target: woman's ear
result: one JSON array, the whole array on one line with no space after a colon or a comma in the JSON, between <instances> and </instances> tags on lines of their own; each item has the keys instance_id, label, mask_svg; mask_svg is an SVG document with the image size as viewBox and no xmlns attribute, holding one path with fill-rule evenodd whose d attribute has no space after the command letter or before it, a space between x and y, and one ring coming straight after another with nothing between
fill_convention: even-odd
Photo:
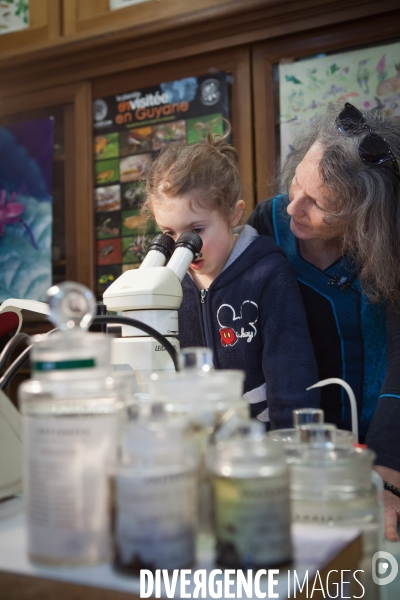
<instances>
[{"instance_id":1,"label":"woman's ear","mask_svg":"<svg viewBox=\"0 0 400 600\"><path fill-rule=\"evenodd\" d=\"M244 210L245 206L245 202L241 199L237 201L232 213L231 212L230 221L230 226L232 227L236 227L240 222L243 215Z\"/></svg>"}]
</instances>

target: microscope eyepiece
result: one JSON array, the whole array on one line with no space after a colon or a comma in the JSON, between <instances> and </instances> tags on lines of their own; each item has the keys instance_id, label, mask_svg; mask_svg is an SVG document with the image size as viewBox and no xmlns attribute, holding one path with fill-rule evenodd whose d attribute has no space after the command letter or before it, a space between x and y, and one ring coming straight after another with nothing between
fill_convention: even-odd
<instances>
[{"instance_id":1,"label":"microscope eyepiece","mask_svg":"<svg viewBox=\"0 0 400 600\"><path fill-rule=\"evenodd\" d=\"M201 256L202 240L196 233L190 232L183 232L175 243L175 250L172 257L167 266L170 269L175 272L175 273L181 281L185 275L189 267L191 262Z\"/></svg>"},{"instance_id":2,"label":"microscope eyepiece","mask_svg":"<svg viewBox=\"0 0 400 600\"><path fill-rule=\"evenodd\" d=\"M150 244L148 248L148 252L154 250L163 253L167 260L169 260L175 248L175 243L172 237L168 235L160 233L155 236Z\"/></svg>"},{"instance_id":3,"label":"microscope eyepiece","mask_svg":"<svg viewBox=\"0 0 400 600\"><path fill-rule=\"evenodd\" d=\"M194 256L198 256L200 253L203 244L202 240L199 235L193 232L183 232L175 244L175 248L182 247L187 248L193 252Z\"/></svg>"}]
</instances>

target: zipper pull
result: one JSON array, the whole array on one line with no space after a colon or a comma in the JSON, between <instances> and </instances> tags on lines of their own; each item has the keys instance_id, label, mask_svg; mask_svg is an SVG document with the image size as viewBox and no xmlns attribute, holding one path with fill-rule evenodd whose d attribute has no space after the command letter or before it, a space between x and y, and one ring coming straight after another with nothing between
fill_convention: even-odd
<instances>
[{"instance_id":1,"label":"zipper pull","mask_svg":"<svg viewBox=\"0 0 400 600\"><path fill-rule=\"evenodd\" d=\"M201 303L203 304L205 303L205 299L208 291L208 289L203 289L200 291L201 299Z\"/></svg>"}]
</instances>

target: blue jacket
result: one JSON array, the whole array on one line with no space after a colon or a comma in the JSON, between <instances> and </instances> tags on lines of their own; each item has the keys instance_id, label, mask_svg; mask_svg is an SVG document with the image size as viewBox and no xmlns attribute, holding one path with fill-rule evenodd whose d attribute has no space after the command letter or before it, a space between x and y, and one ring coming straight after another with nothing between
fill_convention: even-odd
<instances>
[{"instance_id":1,"label":"blue jacket","mask_svg":"<svg viewBox=\"0 0 400 600\"><path fill-rule=\"evenodd\" d=\"M180 344L182 348L190 346L207 346L213 349L215 369L240 369L245 371L245 397L251 405L251 414L266 422L270 421L271 428L292 427L292 409L319 406L319 392L315 390L307 392L306 388L318 381L317 369L303 305L296 279L283 251L268 237L258 236L255 230L247 225L243 230L224 269L207 290L198 290L190 276L186 275L183 281L183 300L179 313Z\"/></svg>"}]
</instances>

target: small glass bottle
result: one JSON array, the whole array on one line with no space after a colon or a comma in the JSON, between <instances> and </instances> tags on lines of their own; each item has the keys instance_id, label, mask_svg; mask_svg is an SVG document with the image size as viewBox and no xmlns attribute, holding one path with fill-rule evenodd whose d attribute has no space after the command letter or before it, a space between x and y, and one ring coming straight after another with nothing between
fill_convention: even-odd
<instances>
[{"instance_id":1,"label":"small glass bottle","mask_svg":"<svg viewBox=\"0 0 400 600\"><path fill-rule=\"evenodd\" d=\"M161 404L154 404L147 418L139 417L125 426L122 444L122 453L113 471L114 508L113 513L114 567L119 571L137 575L141 568L170 570L193 567L195 560L195 539L197 524L197 458L195 449L185 435L185 423L180 420L168 420Z\"/></svg>"},{"instance_id":2,"label":"small glass bottle","mask_svg":"<svg viewBox=\"0 0 400 600\"><path fill-rule=\"evenodd\" d=\"M29 557L36 562L58 565L77 565L90 564L108 560L110 556L109 511L109 493L106 468L106 461L115 456L118 430L118 416L126 386L117 383L110 377L109 340L105 334L88 334L86 330L95 311L94 299L90 291L78 284L64 283L49 290L51 317L61 330L50 335L34 338L31 360L34 378L23 383L18 392L23 422L24 450L24 491L27 519Z\"/></svg>"},{"instance_id":3,"label":"small glass bottle","mask_svg":"<svg viewBox=\"0 0 400 600\"><path fill-rule=\"evenodd\" d=\"M214 499L216 547L216 563L222 567L236 569L248 569L269 568L291 562L292 552L290 528L289 472L286 463L282 444L270 441L266 438L263 424L253 420L240 422L235 431L230 431L229 438L208 447L207 464L212 476Z\"/></svg>"}]
</instances>

